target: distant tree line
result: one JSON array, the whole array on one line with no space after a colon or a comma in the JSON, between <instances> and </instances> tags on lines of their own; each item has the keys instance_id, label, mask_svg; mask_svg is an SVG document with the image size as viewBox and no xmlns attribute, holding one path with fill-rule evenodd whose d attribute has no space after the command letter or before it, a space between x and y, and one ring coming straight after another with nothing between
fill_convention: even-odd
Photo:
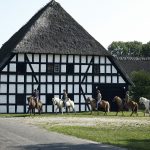
<instances>
[{"instance_id":1,"label":"distant tree line","mask_svg":"<svg viewBox=\"0 0 150 150\"><path fill-rule=\"evenodd\" d=\"M142 42L135 41L125 42L119 41L115 41L113 42L108 46L108 50L113 56L124 57L150 57L150 40L148 43L144 44L142 44Z\"/></svg>"},{"instance_id":2,"label":"distant tree line","mask_svg":"<svg viewBox=\"0 0 150 150\"><path fill-rule=\"evenodd\" d=\"M135 85L136 86L132 86L130 89L131 95L134 97L132 98L138 101L139 98L143 96L150 99L150 72L146 72L141 70L142 71L133 71L131 74L131 78Z\"/></svg>"}]
</instances>

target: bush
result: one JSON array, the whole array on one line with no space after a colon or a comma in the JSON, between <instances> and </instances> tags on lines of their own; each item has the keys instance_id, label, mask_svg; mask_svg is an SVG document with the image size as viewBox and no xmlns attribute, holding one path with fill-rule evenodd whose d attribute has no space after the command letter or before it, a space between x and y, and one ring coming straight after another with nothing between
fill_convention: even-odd
<instances>
[{"instance_id":1,"label":"bush","mask_svg":"<svg viewBox=\"0 0 150 150\"><path fill-rule=\"evenodd\" d=\"M139 99L139 97L144 96L142 97L150 98L150 74L149 72L141 71L135 71L131 73L131 78L135 85L136 86L131 87L131 89L132 95L134 99Z\"/></svg>"}]
</instances>

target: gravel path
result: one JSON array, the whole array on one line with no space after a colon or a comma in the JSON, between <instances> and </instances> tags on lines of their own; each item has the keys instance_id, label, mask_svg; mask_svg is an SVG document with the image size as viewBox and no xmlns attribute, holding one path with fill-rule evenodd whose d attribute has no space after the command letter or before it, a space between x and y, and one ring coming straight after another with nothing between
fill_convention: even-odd
<instances>
[{"instance_id":1,"label":"gravel path","mask_svg":"<svg viewBox=\"0 0 150 150\"><path fill-rule=\"evenodd\" d=\"M150 117L145 118L143 117L136 117L132 118L128 117L94 117L90 118L70 117L32 117L26 117L24 118L12 118L22 122L24 122L28 124L44 124L46 123L52 126L55 125L66 125L73 126L71 125L80 126L104 126L109 125L109 126L113 125L118 126L137 126L149 126L150 124Z\"/></svg>"},{"instance_id":2,"label":"gravel path","mask_svg":"<svg viewBox=\"0 0 150 150\"><path fill-rule=\"evenodd\" d=\"M94 125L94 123L99 123L99 121L105 120L107 119L97 118L86 118L56 117L41 117L43 118L36 117L32 118L32 117L20 117L16 118L0 118L0 150L51 150L49 149L56 150L92 150L126 150L126 149L113 146L90 141L74 137L61 134L53 132L49 132L36 126L35 125L35 124L48 123L51 125L60 124L72 125L72 124L76 125ZM91 123L93 120L92 124Z\"/></svg>"}]
</instances>

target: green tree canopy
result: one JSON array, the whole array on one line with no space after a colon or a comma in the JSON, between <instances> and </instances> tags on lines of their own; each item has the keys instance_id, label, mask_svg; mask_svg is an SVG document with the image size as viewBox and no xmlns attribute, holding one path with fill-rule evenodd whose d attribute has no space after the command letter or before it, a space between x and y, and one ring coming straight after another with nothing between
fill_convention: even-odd
<instances>
[{"instance_id":1,"label":"green tree canopy","mask_svg":"<svg viewBox=\"0 0 150 150\"><path fill-rule=\"evenodd\" d=\"M136 86L131 87L131 89L134 99L140 99L138 98L143 96L144 97L150 98L150 74L149 72L141 71L135 71L131 73L131 78L135 85Z\"/></svg>"},{"instance_id":2,"label":"green tree canopy","mask_svg":"<svg viewBox=\"0 0 150 150\"><path fill-rule=\"evenodd\" d=\"M113 56L117 56L121 57L119 56L126 57L139 57L141 56L146 57L150 57L150 42L149 42L146 44L142 44L142 42L135 41L127 42L117 41L115 42L115 41L113 42L109 45L108 50Z\"/></svg>"}]
</instances>

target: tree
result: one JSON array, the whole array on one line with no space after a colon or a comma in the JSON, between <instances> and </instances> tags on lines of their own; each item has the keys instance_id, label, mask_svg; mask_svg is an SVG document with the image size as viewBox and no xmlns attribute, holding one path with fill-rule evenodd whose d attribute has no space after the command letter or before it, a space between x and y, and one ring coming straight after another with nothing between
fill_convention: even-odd
<instances>
[{"instance_id":1,"label":"tree","mask_svg":"<svg viewBox=\"0 0 150 150\"><path fill-rule=\"evenodd\" d=\"M150 98L150 74L149 72L141 71L135 71L131 73L131 78L135 85L136 86L131 87L131 90L133 95L132 95L134 99L138 100L140 96L141 98L142 96L145 97Z\"/></svg>"},{"instance_id":2,"label":"tree","mask_svg":"<svg viewBox=\"0 0 150 150\"><path fill-rule=\"evenodd\" d=\"M150 40L147 44L143 44L142 49L142 56L146 57L150 57Z\"/></svg>"},{"instance_id":3,"label":"tree","mask_svg":"<svg viewBox=\"0 0 150 150\"><path fill-rule=\"evenodd\" d=\"M108 50L113 56L118 56L133 57L137 57L141 56L142 48L142 42L135 41L131 42L125 42L120 41L116 42L113 42L109 45Z\"/></svg>"}]
</instances>

